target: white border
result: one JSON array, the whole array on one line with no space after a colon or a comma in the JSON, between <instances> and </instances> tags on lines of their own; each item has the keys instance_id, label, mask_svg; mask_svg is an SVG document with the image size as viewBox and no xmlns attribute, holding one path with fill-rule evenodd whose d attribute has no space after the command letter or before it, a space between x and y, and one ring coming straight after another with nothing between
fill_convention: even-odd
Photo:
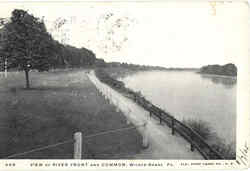
<instances>
[{"instance_id":1,"label":"white border","mask_svg":"<svg viewBox=\"0 0 250 171\"><path fill-rule=\"evenodd\" d=\"M209 161L189 160L0 160L0 171L19 170L25 170L23 171L34 170L94 170L98 169L103 170L139 170L143 169L148 170L161 170L172 169L170 170L179 169L195 169L202 170L206 169L227 170L238 170L245 169L249 167L249 157L250 151L249 149L250 145L249 140L250 130L249 123L250 117L249 113L250 109L250 62L248 54L249 44L246 39L242 46L246 46L245 58L239 59L240 66L238 69L237 92L237 160L242 164L239 164L235 161L230 161L226 160L220 161L207 160ZM97 0L91 1L85 0L71 0L70 2L110 2L114 3L121 2L134 2L138 3L143 2L166 2L163 0L150 1L144 0L128 0L124 1L120 0L113 1L107 0ZM33 2L37 3L62 2L68 2L70 1L55 0L51 1L47 0L41 1L31 0L27 1L7 0L9 1L4 0L0 3L8 2L19 3ZM107 163L125 163L127 167L122 167L118 166L114 167L107 167ZM248 146L247 159L241 162L241 156L244 156L240 150L244 150ZM143 164L148 165L143 167L129 167L130 162ZM162 163L164 167L153 167L149 166L148 167L149 163ZM85 162L89 164L84 166L78 167L78 166L73 167L70 165L74 163L81 163L84 165ZM202 164L200 166L189 166L193 162ZM67 166L53 166L53 164L58 164L62 163L69 165ZM249 2L242 0L234 0L240 2L245 2L249 9ZM39 164L40 162L43 166L41 167L31 166L35 164L35 163ZM11 167L5 166L8 164L15 164L15 167ZM90 166L91 163L96 165L99 164L99 167ZM182 0L175 0L178 2L182 3ZM198 2L198 0L189 1L192 2ZM214 164L211 166L205 164L210 164ZM245 161L247 165L243 164ZM51 166L44 166L48 164ZM246 35L246 36L248 40L248 35ZM189 165L185 165L186 162ZM249 21L250 24L250 18Z\"/></svg>"}]
</instances>

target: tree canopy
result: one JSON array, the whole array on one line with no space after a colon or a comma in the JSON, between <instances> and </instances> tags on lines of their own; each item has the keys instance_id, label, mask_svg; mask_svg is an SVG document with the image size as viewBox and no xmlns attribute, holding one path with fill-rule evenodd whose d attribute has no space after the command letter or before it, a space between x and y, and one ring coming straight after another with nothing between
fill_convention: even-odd
<instances>
[{"instance_id":1,"label":"tree canopy","mask_svg":"<svg viewBox=\"0 0 250 171\"><path fill-rule=\"evenodd\" d=\"M237 76L237 68L234 64L230 63L229 64L221 65L223 66L219 65L210 65L204 66L200 69L200 73L207 74L223 75L230 76Z\"/></svg>"},{"instance_id":2,"label":"tree canopy","mask_svg":"<svg viewBox=\"0 0 250 171\"><path fill-rule=\"evenodd\" d=\"M26 87L29 88L29 70L47 71L51 68L66 67L74 67L91 66L95 64L96 59L95 54L91 51L85 48L78 48L71 46L62 44L54 39L51 35L47 30L43 19L38 18L29 13L25 10L15 9L12 13L10 20L6 23L7 19L1 19L0 24L4 26L0 28L0 62L3 66L4 61L8 61L8 68L14 68L20 70L25 71L26 79Z\"/></svg>"},{"instance_id":3,"label":"tree canopy","mask_svg":"<svg viewBox=\"0 0 250 171\"><path fill-rule=\"evenodd\" d=\"M3 31L4 33L4 42L2 46L3 58L7 58L10 67L16 67L20 70L28 71L31 69L36 69L39 71L48 71L50 62L54 53L55 45L52 40L53 40L51 36L47 31L44 22L38 18L37 18L23 10L13 10L10 22L6 24Z\"/></svg>"}]
</instances>

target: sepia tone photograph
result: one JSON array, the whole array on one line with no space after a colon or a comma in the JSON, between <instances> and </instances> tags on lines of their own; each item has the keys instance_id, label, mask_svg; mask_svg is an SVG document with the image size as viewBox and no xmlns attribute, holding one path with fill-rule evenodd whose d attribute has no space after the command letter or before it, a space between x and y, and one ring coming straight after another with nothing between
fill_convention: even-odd
<instances>
[{"instance_id":1,"label":"sepia tone photograph","mask_svg":"<svg viewBox=\"0 0 250 171\"><path fill-rule=\"evenodd\" d=\"M245 36L245 4L234 2L216 2L178 3L170 2L118 3L105 2L95 3L56 3L14 2L2 2L0 8L0 159L7 159L133 159L198 160L236 160L237 112L237 71L240 67L238 61L245 47L241 44Z\"/></svg>"}]
</instances>

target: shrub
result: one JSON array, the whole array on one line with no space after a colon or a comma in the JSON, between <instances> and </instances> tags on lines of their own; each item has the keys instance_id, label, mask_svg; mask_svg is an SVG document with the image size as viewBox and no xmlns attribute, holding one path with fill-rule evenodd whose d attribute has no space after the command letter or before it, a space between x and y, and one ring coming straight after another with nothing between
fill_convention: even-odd
<instances>
[{"instance_id":1,"label":"shrub","mask_svg":"<svg viewBox=\"0 0 250 171\"><path fill-rule=\"evenodd\" d=\"M236 145L233 143L227 144L221 139L217 137L216 141L212 146L213 149L217 151L223 156L226 158L224 159L236 159L236 152L234 146Z\"/></svg>"},{"instance_id":2,"label":"shrub","mask_svg":"<svg viewBox=\"0 0 250 171\"><path fill-rule=\"evenodd\" d=\"M213 137L214 135L215 137L215 133L211 131L211 127L210 127L209 123L202 120L199 120L189 119L187 120L183 120L183 123L191 128L199 134L203 139L207 140Z\"/></svg>"},{"instance_id":3,"label":"shrub","mask_svg":"<svg viewBox=\"0 0 250 171\"><path fill-rule=\"evenodd\" d=\"M236 154L235 150L234 145L233 143L228 144L220 138L218 136L215 132L213 132L208 122L207 122L200 120L191 119L187 120L183 120L183 123L191 128L195 131L204 139L208 142L213 142L208 144L212 144L211 147L218 152L226 159L234 159L236 158Z\"/></svg>"}]
</instances>

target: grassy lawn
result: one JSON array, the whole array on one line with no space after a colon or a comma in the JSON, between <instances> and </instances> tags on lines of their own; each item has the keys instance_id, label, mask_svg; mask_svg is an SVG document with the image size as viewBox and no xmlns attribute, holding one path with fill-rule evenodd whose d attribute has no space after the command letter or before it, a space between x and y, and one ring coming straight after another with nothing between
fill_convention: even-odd
<instances>
[{"instance_id":1,"label":"grassy lawn","mask_svg":"<svg viewBox=\"0 0 250 171\"><path fill-rule=\"evenodd\" d=\"M7 79L0 76L0 158L17 153L24 152L33 149L67 140L72 138L75 132L80 131L85 135L89 135L108 130L131 126L126 124L126 120L121 112L117 112L114 106L109 104L88 79L83 70L70 70L66 71L58 71L41 73L37 72L31 72L30 75L32 90L23 89L25 83L24 72L18 73L13 72L9 74ZM84 141L84 152L87 158L113 158L116 156L123 157L116 154L136 153L140 151L142 138L136 130L130 130L102 136L100 136L90 139ZM72 158L73 152L73 144L72 143L45 150L25 155L17 158L56 159L68 159Z\"/></svg>"}]
</instances>

